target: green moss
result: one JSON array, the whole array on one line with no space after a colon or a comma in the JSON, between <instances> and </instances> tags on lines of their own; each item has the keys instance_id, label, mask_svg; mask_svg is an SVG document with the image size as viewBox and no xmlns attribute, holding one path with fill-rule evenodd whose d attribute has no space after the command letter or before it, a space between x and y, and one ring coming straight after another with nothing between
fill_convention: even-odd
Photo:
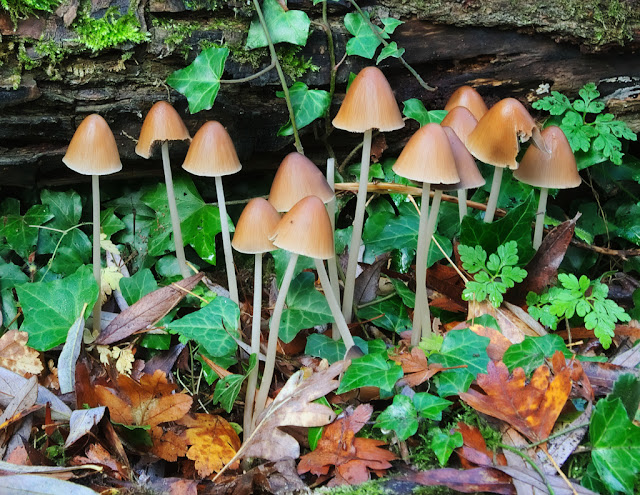
<instances>
[{"instance_id":1,"label":"green moss","mask_svg":"<svg viewBox=\"0 0 640 495\"><path fill-rule=\"evenodd\" d=\"M202 23L196 22L179 22L181 21L154 18L152 21L152 26L166 30L169 34L163 41L171 53L172 52L176 51L182 55L185 60L187 58L192 48L190 44L183 43L185 39L189 37L197 30L203 29Z\"/></svg>"},{"instance_id":2,"label":"green moss","mask_svg":"<svg viewBox=\"0 0 640 495\"><path fill-rule=\"evenodd\" d=\"M222 5L216 0L184 0L184 4L187 9L192 10L207 10L214 11L219 9Z\"/></svg>"},{"instance_id":3,"label":"green moss","mask_svg":"<svg viewBox=\"0 0 640 495\"><path fill-rule=\"evenodd\" d=\"M599 2L594 5L593 12L593 18L600 23L602 27L595 29L595 38L598 44L617 43L621 45L633 39L633 30L629 23L632 19L639 20L637 9L633 9L630 4L623 0L611 0L608 2Z\"/></svg>"},{"instance_id":4,"label":"green moss","mask_svg":"<svg viewBox=\"0 0 640 495\"><path fill-rule=\"evenodd\" d=\"M330 488L320 488L314 491L315 494L336 495L390 495L394 492L385 488L383 485L384 479L365 482L359 485L346 485Z\"/></svg>"},{"instance_id":5,"label":"green moss","mask_svg":"<svg viewBox=\"0 0 640 495\"><path fill-rule=\"evenodd\" d=\"M309 71L313 72L317 72L321 69L311 62L311 58L305 60L304 56L298 55L302 48L302 47L295 45L286 45L277 48L277 54L284 73L294 81L300 78Z\"/></svg>"},{"instance_id":6,"label":"green moss","mask_svg":"<svg viewBox=\"0 0 640 495\"><path fill-rule=\"evenodd\" d=\"M88 48L95 52L106 49L115 47L124 43L129 43L138 44L149 40L149 33L143 32L139 23L134 13L130 11L122 16L114 6L107 10L102 18L98 19L91 18L87 13L87 9L83 9L81 14L72 26L79 36L78 40Z\"/></svg>"},{"instance_id":7,"label":"green moss","mask_svg":"<svg viewBox=\"0 0 640 495\"><path fill-rule=\"evenodd\" d=\"M38 12L53 12L58 7L62 0L0 0L0 4L9 14L14 24L20 19L26 18L30 16L37 16Z\"/></svg>"}]
</instances>

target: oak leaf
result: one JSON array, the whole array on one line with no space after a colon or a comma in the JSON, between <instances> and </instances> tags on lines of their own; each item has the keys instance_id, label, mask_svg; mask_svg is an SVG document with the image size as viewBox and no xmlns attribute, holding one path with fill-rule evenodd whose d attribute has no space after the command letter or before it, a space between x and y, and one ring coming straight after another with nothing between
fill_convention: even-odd
<instances>
[{"instance_id":1,"label":"oak leaf","mask_svg":"<svg viewBox=\"0 0 640 495\"><path fill-rule=\"evenodd\" d=\"M438 372L444 369L440 364L429 364L426 356L423 350L416 346L411 349L411 352L404 352L390 356L390 358L402 366L404 376L398 384L402 385L406 384L410 387L418 386L431 378Z\"/></svg>"},{"instance_id":2,"label":"oak leaf","mask_svg":"<svg viewBox=\"0 0 640 495\"><path fill-rule=\"evenodd\" d=\"M380 448L385 442L373 439L355 437L355 435L368 421L373 411L373 407L368 404L363 404L325 428L315 450L301 457L298 467L298 474L309 472L316 475L328 475L333 467L333 478L327 486L334 486L347 483L352 485L362 483L369 479L369 470L381 476L391 465L389 461L397 459L394 454L386 450Z\"/></svg>"},{"instance_id":3,"label":"oak leaf","mask_svg":"<svg viewBox=\"0 0 640 495\"><path fill-rule=\"evenodd\" d=\"M26 345L29 337L28 332L20 332L16 330L11 330L0 337L0 366L15 372L23 376L28 374L37 375L41 373L44 368L40 358L39 352L31 348Z\"/></svg>"},{"instance_id":4,"label":"oak leaf","mask_svg":"<svg viewBox=\"0 0 640 495\"><path fill-rule=\"evenodd\" d=\"M504 362L489 362L486 374L478 374L477 383L484 390L484 394L472 389L465 393L461 393L460 397L471 406L478 411L505 421L532 441L536 442L546 439L550 433L571 392L571 369L566 366L565 359L561 352L555 352L552 361L555 375L552 379L550 369L545 365L536 368L528 384L523 368L516 368L511 378Z\"/></svg>"}]
</instances>

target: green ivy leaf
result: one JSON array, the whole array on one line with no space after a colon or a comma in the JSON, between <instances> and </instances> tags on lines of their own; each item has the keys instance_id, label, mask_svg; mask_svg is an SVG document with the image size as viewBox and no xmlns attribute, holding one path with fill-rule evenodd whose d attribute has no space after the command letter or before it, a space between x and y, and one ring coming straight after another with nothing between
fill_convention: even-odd
<instances>
[{"instance_id":1,"label":"green ivy leaf","mask_svg":"<svg viewBox=\"0 0 640 495\"><path fill-rule=\"evenodd\" d=\"M357 316L363 320L374 319L373 324L380 328L400 334L404 331L411 329L412 323L409 317L408 312L400 297L394 297L390 299L384 299L378 302L373 302L362 308L357 308Z\"/></svg>"},{"instance_id":2,"label":"green ivy leaf","mask_svg":"<svg viewBox=\"0 0 640 495\"><path fill-rule=\"evenodd\" d=\"M463 439L462 434L458 431L452 434L446 432L439 428L434 428L429 431L430 446L436 455L441 466L446 464L454 449L463 446Z\"/></svg>"},{"instance_id":3,"label":"green ivy leaf","mask_svg":"<svg viewBox=\"0 0 640 495\"><path fill-rule=\"evenodd\" d=\"M372 59L381 42L374 32L369 21L368 13L365 13L366 19L362 17L359 13L349 13L345 15L344 22L347 31L354 36L347 42L346 49L347 55L357 55L368 59ZM381 34L385 31L375 26L374 27Z\"/></svg>"},{"instance_id":4,"label":"green ivy leaf","mask_svg":"<svg viewBox=\"0 0 640 495\"><path fill-rule=\"evenodd\" d=\"M631 373L621 375L615 382L613 389L607 398L607 400L614 400L616 397L620 399L627 413L628 418L632 421L635 419L640 403L640 378Z\"/></svg>"},{"instance_id":5,"label":"green ivy leaf","mask_svg":"<svg viewBox=\"0 0 640 495\"><path fill-rule=\"evenodd\" d=\"M442 420L442 412L454 403L452 402L437 396L432 395L425 392L419 392L414 395L413 402L420 416L431 420L438 421Z\"/></svg>"},{"instance_id":6,"label":"green ivy leaf","mask_svg":"<svg viewBox=\"0 0 640 495\"><path fill-rule=\"evenodd\" d=\"M382 49L376 61L377 65L385 59L390 57L395 58L400 58L405 52L405 48L398 48L396 41L390 43Z\"/></svg>"},{"instance_id":7,"label":"green ivy leaf","mask_svg":"<svg viewBox=\"0 0 640 495\"><path fill-rule=\"evenodd\" d=\"M387 359L386 355L377 354L369 354L353 360L344 375L336 393L340 394L354 389L366 386L374 386L386 391L391 391L396 382L403 376L402 367L392 360Z\"/></svg>"},{"instance_id":8,"label":"green ivy leaf","mask_svg":"<svg viewBox=\"0 0 640 495\"><path fill-rule=\"evenodd\" d=\"M115 209L116 208L112 207L105 210L102 210L100 216L100 223L101 231L109 237L125 228L124 222L118 218L115 214Z\"/></svg>"},{"instance_id":9,"label":"green ivy leaf","mask_svg":"<svg viewBox=\"0 0 640 495\"><path fill-rule=\"evenodd\" d=\"M257 358L256 354L251 354L249 361L249 366L245 375L231 374L217 381L212 399L214 404L220 404L227 413L230 413L237 398L240 392L242 383L256 366L257 362Z\"/></svg>"},{"instance_id":10,"label":"green ivy leaf","mask_svg":"<svg viewBox=\"0 0 640 495\"><path fill-rule=\"evenodd\" d=\"M400 280L392 278L390 278L391 283L404 304L406 306L410 308L415 308L415 294L412 290L408 288L406 284Z\"/></svg>"},{"instance_id":11,"label":"green ivy leaf","mask_svg":"<svg viewBox=\"0 0 640 495\"><path fill-rule=\"evenodd\" d=\"M279 288L282 284L282 280L291 256L291 253L282 249L278 249L270 253L274 259L277 284ZM313 259L305 256L298 256L293 276L295 276L304 270L311 269L315 269L315 263Z\"/></svg>"},{"instance_id":12,"label":"green ivy leaf","mask_svg":"<svg viewBox=\"0 0 640 495\"><path fill-rule=\"evenodd\" d=\"M40 351L46 351L64 342L70 327L81 314L82 307L86 302L88 306L85 317L90 313L98 297L98 289L91 266L82 266L74 274L63 279L22 285L16 288L17 293L24 315L24 320L20 330L29 333L29 346Z\"/></svg>"},{"instance_id":13,"label":"green ivy leaf","mask_svg":"<svg viewBox=\"0 0 640 495\"><path fill-rule=\"evenodd\" d=\"M139 300L148 293L152 292L158 288L158 285L153 274L149 268L139 270L132 277L124 277L120 279L119 288L126 302L131 305Z\"/></svg>"},{"instance_id":14,"label":"green ivy leaf","mask_svg":"<svg viewBox=\"0 0 640 495\"><path fill-rule=\"evenodd\" d=\"M567 348L562 338L559 335L549 334L544 336L538 337L525 336L524 341L512 345L504 352L503 361L508 368L510 372L519 367L524 369L527 376L540 366L544 364L546 358L551 358L556 351L562 352L567 358L571 358L572 354Z\"/></svg>"},{"instance_id":15,"label":"green ivy leaf","mask_svg":"<svg viewBox=\"0 0 640 495\"><path fill-rule=\"evenodd\" d=\"M394 33L395 29L405 23L402 21L394 18L388 17L386 18L382 18L381 21L384 26L384 32L388 34L389 35Z\"/></svg>"},{"instance_id":16,"label":"green ivy leaf","mask_svg":"<svg viewBox=\"0 0 640 495\"><path fill-rule=\"evenodd\" d=\"M10 289L23 284L29 282L29 277L16 265L12 263L6 263L0 256L0 290Z\"/></svg>"},{"instance_id":17,"label":"green ivy leaf","mask_svg":"<svg viewBox=\"0 0 640 495\"><path fill-rule=\"evenodd\" d=\"M400 394L394 396L392 404L388 406L385 410L381 412L376 421L376 426L384 430L391 430L396 432L399 440L404 441L416 433L418 428L417 412L411 398Z\"/></svg>"},{"instance_id":18,"label":"green ivy leaf","mask_svg":"<svg viewBox=\"0 0 640 495\"><path fill-rule=\"evenodd\" d=\"M427 111L422 102L419 99L413 98L403 102L403 115L407 117L415 120L422 126L423 126L429 123L441 123L448 112L444 110L439 110Z\"/></svg>"},{"instance_id":19,"label":"green ivy leaf","mask_svg":"<svg viewBox=\"0 0 640 495\"><path fill-rule=\"evenodd\" d=\"M302 46L306 45L309 33L310 21L308 16L305 12L298 10L290 10L286 11L280 3L276 0L264 0L262 5L263 15L273 44L284 42ZM251 23L248 34L247 41L245 46L248 50L269 46L259 19L255 16Z\"/></svg>"},{"instance_id":20,"label":"green ivy leaf","mask_svg":"<svg viewBox=\"0 0 640 495\"><path fill-rule=\"evenodd\" d=\"M224 66L230 51L225 47L218 47L214 46L202 51L191 64L183 69L173 72L167 79L167 84L185 96L188 101L190 114L194 114L200 111L211 109L220 88L220 80L224 70Z\"/></svg>"},{"instance_id":21,"label":"green ivy leaf","mask_svg":"<svg viewBox=\"0 0 640 495\"><path fill-rule=\"evenodd\" d=\"M326 335L315 333L308 336L307 339L305 349L305 354L326 359L331 364L344 358L346 350L344 343L340 340L337 341Z\"/></svg>"},{"instance_id":22,"label":"green ivy leaf","mask_svg":"<svg viewBox=\"0 0 640 495\"><path fill-rule=\"evenodd\" d=\"M46 226L54 229L65 230L79 224L82 213L82 201L80 195L74 191L58 192L47 190L43 190L40 195L42 204L47 206L49 212L53 218ZM55 231L43 229L39 236L38 247L38 252L42 254L49 254L53 253L62 234ZM70 241L70 236L83 236L88 240L87 236L79 230L75 229L66 235L63 242L67 245Z\"/></svg>"},{"instance_id":23,"label":"green ivy leaf","mask_svg":"<svg viewBox=\"0 0 640 495\"><path fill-rule=\"evenodd\" d=\"M29 225L41 225L45 223L53 217L46 205L34 205L28 210L24 216L17 214L11 214L0 216L0 236L4 236L9 247L13 250L24 260L28 260L30 254L34 251L37 244L40 231L45 229L39 229Z\"/></svg>"},{"instance_id":24,"label":"green ivy leaf","mask_svg":"<svg viewBox=\"0 0 640 495\"><path fill-rule=\"evenodd\" d=\"M308 125L325 114L330 104L331 99L328 91L320 90L310 90L307 85L301 82L295 82L289 89L289 94L294 113L297 128L300 129ZM290 120L280 128L277 133L278 136L288 136L293 134L293 127ZM276 96L284 98L284 92L278 91Z\"/></svg>"}]
</instances>

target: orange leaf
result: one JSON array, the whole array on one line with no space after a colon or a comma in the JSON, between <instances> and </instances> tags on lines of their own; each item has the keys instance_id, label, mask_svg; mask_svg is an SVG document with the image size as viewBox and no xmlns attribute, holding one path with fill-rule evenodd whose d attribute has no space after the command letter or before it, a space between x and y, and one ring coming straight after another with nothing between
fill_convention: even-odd
<instances>
[{"instance_id":1,"label":"orange leaf","mask_svg":"<svg viewBox=\"0 0 640 495\"><path fill-rule=\"evenodd\" d=\"M566 366L564 357L558 358L554 355L554 368L555 376L552 380L549 368L544 365L535 370L528 385L523 368L515 368L512 378L503 362L488 362L488 374L478 374L477 384L484 390L485 394L472 389L459 395L462 399L478 411L505 421L532 441L540 441L548 437L569 396L571 389L571 370Z\"/></svg>"},{"instance_id":2,"label":"orange leaf","mask_svg":"<svg viewBox=\"0 0 640 495\"><path fill-rule=\"evenodd\" d=\"M184 435L178 435L174 432L170 430L166 431L161 427L156 426L151 429L151 436L153 443L153 445L150 452L164 460L171 462L175 462L177 458L185 456L187 452L187 447L186 440Z\"/></svg>"},{"instance_id":3,"label":"orange leaf","mask_svg":"<svg viewBox=\"0 0 640 495\"><path fill-rule=\"evenodd\" d=\"M462 422L459 422L456 428L463 435L463 447L456 450L460 458L462 464L465 469L472 469L477 465L490 467L494 465L493 458L493 453L488 450L484 439L479 429ZM498 464L502 465L506 465L506 460L503 454L499 454L497 457Z\"/></svg>"},{"instance_id":4,"label":"orange leaf","mask_svg":"<svg viewBox=\"0 0 640 495\"><path fill-rule=\"evenodd\" d=\"M487 348L487 353L490 359L494 361L497 361L501 360L505 352L512 345L511 341L504 336L501 332L493 328L487 327L478 324L468 325L468 328L478 335L491 339Z\"/></svg>"},{"instance_id":5,"label":"orange leaf","mask_svg":"<svg viewBox=\"0 0 640 495\"><path fill-rule=\"evenodd\" d=\"M405 374L401 380L400 384L405 384L410 387L414 387L423 383L428 380L438 372L444 370L441 366L436 364L430 365L423 350L416 346L412 348L411 353L403 352L399 354L390 356L390 358L400 364Z\"/></svg>"}]
</instances>

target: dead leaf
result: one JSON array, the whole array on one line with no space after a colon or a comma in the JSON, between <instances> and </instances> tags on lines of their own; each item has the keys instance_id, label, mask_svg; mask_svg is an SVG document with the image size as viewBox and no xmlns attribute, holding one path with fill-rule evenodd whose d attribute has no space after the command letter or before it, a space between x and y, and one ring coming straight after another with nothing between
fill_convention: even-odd
<instances>
[{"instance_id":1,"label":"dead leaf","mask_svg":"<svg viewBox=\"0 0 640 495\"><path fill-rule=\"evenodd\" d=\"M137 302L116 316L100 334L94 343L102 345L115 343L126 338L134 333L145 329L165 316L186 296L187 292L193 289L203 277L204 273L198 273L173 284L156 290L146 295Z\"/></svg>"},{"instance_id":2,"label":"dead leaf","mask_svg":"<svg viewBox=\"0 0 640 495\"><path fill-rule=\"evenodd\" d=\"M327 486L334 486L345 483L352 484L358 484L369 480L369 470L380 473L391 467L390 461L396 459L395 454L380 448L385 442L373 439L355 437L356 433L363 427L370 418L374 408L369 404L361 404L351 412L347 411L344 417L337 420L324 429L322 436L315 450L301 457L298 467L298 474L309 472L319 476L332 473L334 477Z\"/></svg>"},{"instance_id":3,"label":"dead leaf","mask_svg":"<svg viewBox=\"0 0 640 495\"><path fill-rule=\"evenodd\" d=\"M514 483L517 481L523 484L528 485L534 489L533 493L548 493L548 487L546 483L548 483L554 491L555 495L596 495L596 492L589 490L574 482L571 482L571 487L569 487L564 479L557 475L553 476L547 475L544 481L537 472L527 466L526 468L519 468L511 466L497 466L493 468L500 471L512 477ZM519 489L517 493L522 493Z\"/></svg>"},{"instance_id":4,"label":"dead leaf","mask_svg":"<svg viewBox=\"0 0 640 495\"><path fill-rule=\"evenodd\" d=\"M456 430L461 432L463 439L463 447L455 449L460 458L462 464L465 469L473 469L474 465L490 467L494 465L494 454L488 450L486 443L479 429L462 422L459 422L456 427ZM506 460L502 454L498 454L496 457L498 464L506 465Z\"/></svg>"},{"instance_id":5,"label":"dead leaf","mask_svg":"<svg viewBox=\"0 0 640 495\"><path fill-rule=\"evenodd\" d=\"M468 328L478 335L489 338L490 340L487 350L488 357L494 361L500 361L506 351L512 344L501 332L495 329L476 324L472 325L465 324L459 328Z\"/></svg>"},{"instance_id":6,"label":"dead leaf","mask_svg":"<svg viewBox=\"0 0 640 495\"><path fill-rule=\"evenodd\" d=\"M151 429L150 433L153 444L150 450L151 453L162 459L169 462L173 462L177 461L178 457L184 457L187 452L187 443L184 435L180 435L170 429L166 430L158 426L156 426Z\"/></svg>"},{"instance_id":7,"label":"dead leaf","mask_svg":"<svg viewBox=\"0 0 640 495\"><path fill-rule=\"evenodd\" d=\"M469 302L468 307L469 309L467 319L472 321L476 318L485 314L489 314L495 318L502 333L511 343L519 343L523 341L525 336L538 336L546 334L542 326L537 323L538 329L534 329L524 322L521 318L505 307L496 308L487 301L479 303L477 302Z\"/></svg>"},{"instance_id":8,"label":"dead leaf","mask_svg":"<svg viewBox=\"0 0 640 495\"><path fill-rule=\"evenodd\" d=\"M415 387L427 381L438 372L445 368L437 364L429 364L425 354L423 350L416 346L412 348L410 353L405 351L399 354L390 355L390 358L402 366L404 372L404 376L398 383L399 386L406 385L410 387Z\"/></svg>"},{"instance_id":9,"label":"dead leaf","mask_svg":"<svg viewBox=\"0 0 640 495\"><path fill-rule=\"evenodd\" d=\"M38 352L26 345L28 338L28 333L15 330L11 330L0 337L0 366L24 376L28 374L37 375L42 372L44 368Z\"/></svg>"},{"instance_id":10,"label":"dead leaf","mask_svg":"<svg viewBox=\"0 0 640 495\"><path fill-rule=\"evenodd\" d=\"M462 470L450 468L444 468L425 471L414 473L397 478L399 481L412 481L421 485L428 486L432 486L441 485L446 486L456 491L469 493L484 492L495 493L505 495L512 495L516 493L511 481L511 477L493 468L485 467L479 467L467 470Z\"/></svg>"},{"instance_id":11,"label":"dead leaf","mask_svg":"<svg viewBox=\"0 0 640 495\"><path fill-rule=\"evenodd\" d=\"M591 387L593 387L593 393L597 396L603 396L609 394L613 389L613 385L620 376L624 374L632 374L640 379L640 372L636 369L619 366L607 363L585 361L580 364L589 380Z\"/></svg>"},{"instance_id":12,"label":"dead leaf","mask_svg":"<svg viewBox=\"0 0 640 495\"><path fill-rule=\"evenodd\" d=\"M462 399L478 411L505 421L532 441L537 442L548 437L571 392L571 371L566 365L564 356L558 350L552 358L555 376L552 380L549 368L545 364L536 369L528 384L523 368L515 368L512 378L503 362L488 362L488 374L478 374L477 384L484 390L485 395L473 389L459 395Z\"/></svg>"},{"instance_id":13,"label":"dead leaf","mask_svg":"<svg viewBox=\"0 0 640 495\"><path fill-rule=\"evenodd\" d=\"M372 163L378 163L383 153L388 147L384 133L380 133L375 136L371 145L371 151L370 153Z\"/></svg>"},{"instance_id":14,"label":"dead leaf","mask_svg":"<svg viewBox=\"0 0 640 495\"><path fill-rule=\"evenodd\" d=\"M450 299L455 304L459 307L463 308L467 308L467 302L463 301L461 297L463 289L465 288L465 283L460 277L458 273L452 266L436 263L427 269L427 286Z\"/></svg>"},{"instance_id":15,"label":"dead leaf","mask_svg":"<svg viewBox=\"0 0 640 495\"><path fill-rule=\"evenodd\" d=\"M81 409L73 411L70 421L70 431L65 443L64 447L67 448L74 444L79 439L90 432L92 428L100 422L104 415L105 411L105 407L95 407L97 408L85 409Z\"/></svg>"},{"instance_id":16,"label":"dead leaf","mask_svg":"<svg viewBox=\"0 0 640 495\"><path fill-rule=\"evenodd\" d=\"M13 399L27 381L27 379L15 373L4 368L0 367L0 402L0 406L6 407ZM37 391L37 404L50 404L53 419L58 420L68 420L72 412L70 408L48 389L39 385Z\"/></svg>"},{"instance_id":17,"label":"dead leaf","mask_svg":"<svg viewBox=\"0 0 640 495\"><path fill-rule=\"evenodd\" d=\"M356 279L354 289L354 304L359 305L373 301L377 297L378 293L381 269L386 265L390 255L386 253L377 258L375 262L370 265L366 266L362 272Z\"/></svg>"},{"instance_id":18,"label":"dead leaf","mask_svg":"<svg viewBox=\"0 0 640 495\"><path fill-rule=\"evenodd\" d=\"M110 471L119 479L126 479L128 474L123 465L116 460L100 443L91 443L87 448L84 456L77 456L71 459L70 464L75 465L95 464L106 467Z\"/></svg>"}]
</instances>

